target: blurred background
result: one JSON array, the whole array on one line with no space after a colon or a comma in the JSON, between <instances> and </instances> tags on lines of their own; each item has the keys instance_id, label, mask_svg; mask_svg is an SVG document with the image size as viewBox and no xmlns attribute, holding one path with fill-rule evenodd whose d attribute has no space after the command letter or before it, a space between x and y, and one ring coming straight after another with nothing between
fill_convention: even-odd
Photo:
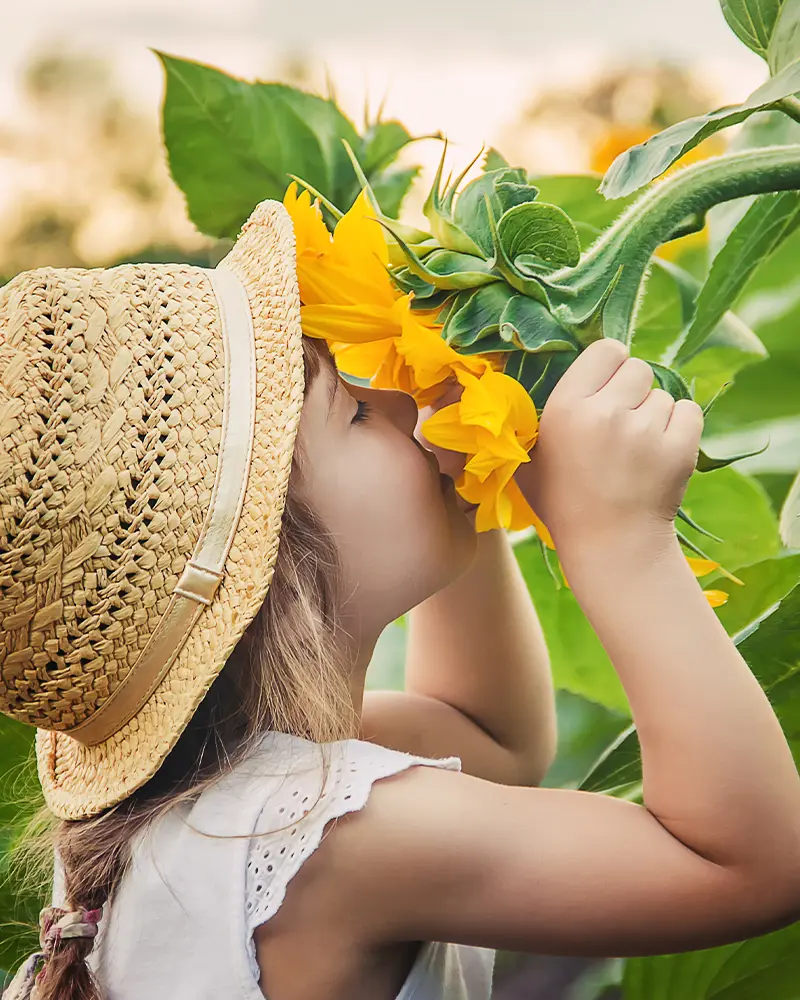
<instances>
[{"instance_id":1,"label":"blurred background","mask_svg":"<svg viewBox=\"0 0 800 1000\"><path fill-rule=\"evenodd\" d=\"M494 0L489 25L484 4L408 0L399 8L352 0L291 5L248 0L212 3L207 0L115 0L110 4L95 0L36 0L22 5L3 0L3 31L0 40L0 276L43 263L101 265L160 247L195 253L208 246L187 220L181 196L169 180L158 136L163 71L150 48L209 63L238 76L290 82L335 98L357 124L362 123L365 104L401 121L417 136L441 130L450 139L453 163L466 166L483 143L497 146L507 158L538 172L585 171L635 139L639 131L744 97L763 77L763 64L728 31L716 0L672 0L669 19L660 15L660 4L629 0L563 0L558 4ZM427 169L416 195L427 189L430 171L440 156L440 143L428 140L411 145L405 157Z\"/></svg>"},{"instance_id":2,"label":"blurred background","mask_svg":"<svg viewBox=\"0 0 800 1000\"><path fill-rule=\"evenodd\" d=\"M0 37L0 283L18 271L42 265L106 266L126 260L186 260L212 264L221 248L189 223L182 195L170 179L161 145L159 116L163 85L162 68L150 48L208 63L245 78L287 82L335 99L358 126L382 104L384 118L399 118L415 136L440 130L450 139L448 166L463 168L484 144L497 147L510 162L540 173L604 171L617 153L673 121L742 99L766 77L762 61L738 42L725 24L716 0L671 0L668 17L656 0L527 0L438 2L407 0L401 6L377 5L366 0L318 0L297 4L242 0L212 3L207 0L30 0L22 5L2 0L3 31ZM600 994L603 981L614 982L615 963L568 958L501 955L496 983L496 1000L535 998L582 1000ZM566 688L558 691L560 741L558 758L546 783L563 787L577 784L599 752L630 722L628 717ZM369 675L372 686L401 686L405 627L400 621L384 632ZM404 218L414 222L442 151L440 142L426 139L409 146L402 158L423 165L423 177L407 200Z\"/></svg>"}]
</instances>

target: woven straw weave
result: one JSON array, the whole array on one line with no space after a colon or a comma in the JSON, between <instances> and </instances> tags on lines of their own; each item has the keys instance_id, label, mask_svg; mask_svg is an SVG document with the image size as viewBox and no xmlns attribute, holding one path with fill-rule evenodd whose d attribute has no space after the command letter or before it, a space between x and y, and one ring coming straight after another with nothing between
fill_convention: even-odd
<instances>
[{"instance_id":1,"label":"woven straw weave","mask_svg":"<svg viewBox=\"0 0 800 1000\"><path fill-rule=\"evenodd\" d=\"M200 534L214 484L221 435L226 371L216 297L206 270L183 265L126 265L102 271L41 269L20 275L0 291L0 678L0 710L36 728L38 769L47 803L57 815L71 820L92 815L122 800L152 776L177 739L263 601L272 576L303 391L302 347L293 233L288 215L278 202L263 202L254 212L225 263L243 283L252 312L256 344L256 414L252 458L244 502L219 589L190 632L176 660L140 712L102 743L90 747L63 733L91 716L125 678L155 629Z\"/></svg>"}]
</instances>

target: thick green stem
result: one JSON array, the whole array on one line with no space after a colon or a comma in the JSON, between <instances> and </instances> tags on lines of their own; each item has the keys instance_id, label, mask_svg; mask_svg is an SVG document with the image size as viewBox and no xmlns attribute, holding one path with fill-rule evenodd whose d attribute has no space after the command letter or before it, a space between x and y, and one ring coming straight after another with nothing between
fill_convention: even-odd
<instances>
[{"instance_id":1,"label":"thick green stem","mask_svg":"<svg viewBox=\"0 0 800 1000\"><path fill-rule=\"evenodd\" d=\"M747 196L786 190L800 190L800 145L767 148L714 158L685 169L656 185L628 209L583 257L576 267L562 270L550 276L546 284L558 318L572 327L587 323L596 315L605 295L607 299L602 311L603 334L630 343L637 304L645 275L655 249L674 237L686 220L694 216L702 218L714 205ZM616 285L607 292L616 276Z\"/></svg>"},{"instance_id":2,"label":"thick green stem","mask_svg":"<svg viewBox=\"0 0 800 1000\"><path fill-rule=\"evenodd\" d=\"M800 123L800 100L793 96L788 96L777 102L776 108L794 120Z\"/></svg>"}]
</instances>

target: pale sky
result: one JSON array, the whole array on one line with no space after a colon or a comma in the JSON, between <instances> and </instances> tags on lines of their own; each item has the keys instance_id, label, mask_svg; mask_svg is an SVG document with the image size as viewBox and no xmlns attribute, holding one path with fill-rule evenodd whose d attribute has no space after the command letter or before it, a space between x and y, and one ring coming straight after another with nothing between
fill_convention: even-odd
<instances>
[{"instance_id":1,"label":"pale sky","mask_svg":"<svg viewBox=\"0 0 800 1000\"><path fill-rule=\"evenodd\" d=\"M16 79L23 62L33 51L59 49L107 56L132 99L157 116L163 85L161 66L148 47L206 62L245 78L270 79L270 70L292 54L309 54L318 66L318 90L324 91L325 67L336 85L338 102L360 127L366 93L375 107L386 93L385 118L397 117L416 135L441 129L450 139L456 163L468 163L484 142L491 145L544 83L578 82L593 77L600 68L667 56L692 65L702 73L721 104L742 99L764 79L764 65L731 34L721 14L718 0L509 0L403 0L395 4L369 0L105 0L0 0L0 118L14 116ZM429 172L441 153L436 142L414 146L414 159ZM556 164L542 164L543 169L566 169Z\"/></svg>"},{"instance_id":2,"label":"pale sky","mask_svg":"<svg viewBox=\"0 0 800 1000\"><path fill-rule=\"evenodd\" d=\"M711 78L730 84L732 100L745 95L764 73L759 59L740 44L724 23L717 0L501 0L404 0L400 3L378 3L373 0L223 0L0 0L3 28L0 38L0 98L10 101L14 75L25 55L38 47L60 47L108 54L133 92L148 104L158 99L162 85L160 69L148 46L205 61L242 76L267 76L274 58L305 50L330 67L344 103L352 103L360 114L365 88L379 98L389 88L388 114L399 114L413 130L445 127L467 142L514 117L513 94L530 91L550 79L579 78L605 57L606 62L667 56L703 65Z\"/></svg>"}]
</instances>

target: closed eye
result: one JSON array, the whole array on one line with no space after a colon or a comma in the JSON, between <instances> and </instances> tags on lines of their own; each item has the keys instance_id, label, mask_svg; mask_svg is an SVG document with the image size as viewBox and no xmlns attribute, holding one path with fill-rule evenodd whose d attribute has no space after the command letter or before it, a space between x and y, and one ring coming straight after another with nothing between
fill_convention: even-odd
<instances>
[{"instance_id":1,"label":"closed eye","mask_svg":"<svg viewBox=\"0 0 800 1000\"><path fill-rule=\"evenodd\" d=\"M352 423L364 422L367 418L371 412L371 408L369 404L362 400L357 400L357 410L352 419Z\"/></svg>"}]
</instances>

